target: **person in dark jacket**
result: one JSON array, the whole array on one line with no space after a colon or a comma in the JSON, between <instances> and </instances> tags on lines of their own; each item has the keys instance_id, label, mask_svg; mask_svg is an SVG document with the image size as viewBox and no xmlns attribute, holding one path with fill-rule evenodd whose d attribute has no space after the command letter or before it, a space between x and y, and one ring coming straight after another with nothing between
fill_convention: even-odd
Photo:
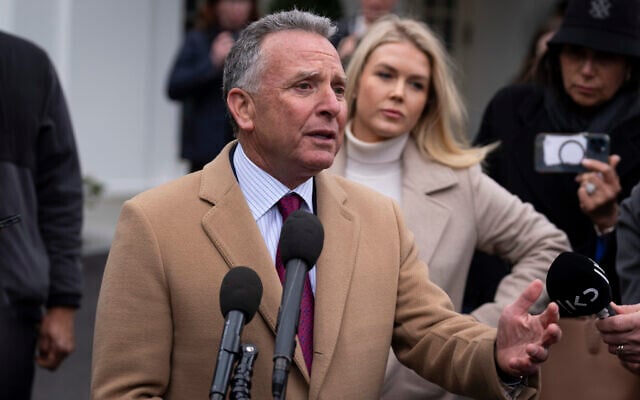
<instances>
[{"instance_id":1,"label":"person in dark jacket","mask_svg":"<svg viewBox=\"0 0 640 400\"><path fill-rule=\"evenodd\" d=\"M81 300L81 232L83 203L81 174L72 127L63 92L52 64L45 52L29 42L0 31L0 148L0 400L29 399L35 369L34 357L40 366L54 371L74 348L74 317Z\"/></svg>"},{"instance_id":2,"label":"person in dark jacket","mask_svg":"<svg viewBox=\"0 0 640 400\"><path fill-rule=\"evenodd\" d=\"M615 263L616 249L615 231L619 212L619 200L629 196L631 189L640 179L640 69L640 0L569 0L561 27L548 43L548 50L542 61L537 81L530 84L508 86L497 93L486 108L476 142L484 144L499 141L501 146L487 158L487 171L495 180L524 201L529 202L567 235L574 250L597 261L607 273L615 302L620 303L620 292ZM592 318L561 318L560 324L565 334L563 342L558 346L543 369L545 380L541 400L566 398L597 399L640 398L637 378L622 368L617 358L609 355L605 344L594 341L599 336ZM562 133L592 132L609 134L611 155L606 163L587 158L582 161L585 173L539 173L534 167L534 153L536 134L545 132Z\"/></svg>"},{"instance_id":3,"label":"person in dark jacket","mask_svg":"<svg viewBox=\"0 0 640 400\"><path fill-rule=\"evenodd\" d=\"M622 304L636 304L640 303L640 181L633 189L630 196L622 202L617 232L617 236L618 248L616 262L617 270L620 277ZM640 364L637 369L640 373Z\"/></svg>"},{"instance_id":4,"label":"person in dark jacket","mask_svg":"<svg viewBox=\"0 0 640 400\"><path fill-rule=\"evenodd\" d=\"M614 292L614 300L619 300L619 288L615 272L615 230L620 200L629 196L631 189L640 179L640 83L640 71L638 67L640 56L640 1L606 1L611 7L593 8L597 2L586 0L570 1L562 27L550 41L548 50L538 83L508 86L497 93L486 108L476 142L485 143L500 141L500 147L488 157L487 171L498 182L523 200L531 203L568 235L574 250L600 262L610 276ZM582 164L588 171L582 174L558 173L539 174L534 168L534 137L541 132L558 132L567 133L588 132L607 133L610 138L611 155L609 164L587 159Z\"/></svg>"},{"instance_id":5,"label":"person in dark jacket","mask_svg":"<svg viewBox=\"0 0 640 400\"><path fill-rule=\"evenodd\" d=\"M168 98L182 102L181 157L189 161L191 172L199 170L216 156L224 146L233 139L233 133L222 92L222 78L224 62L228 53L240 32L247 24L257 19L257 0L207 0L200 12L199 18L194 29L188 32L174 63L168 81L167 90Z\"/></svg>"}]
</instances>

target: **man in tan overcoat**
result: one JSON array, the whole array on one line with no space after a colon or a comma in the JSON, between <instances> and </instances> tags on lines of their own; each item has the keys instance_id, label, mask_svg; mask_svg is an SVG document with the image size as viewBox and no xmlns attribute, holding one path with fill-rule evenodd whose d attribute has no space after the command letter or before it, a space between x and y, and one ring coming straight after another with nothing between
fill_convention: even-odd
<instances>
[{"instance_id":1,"label":"man in tan overcoat","mask_svg":"<svg viewBox=\"0 0 640 400\"><path fill-rule=\"evenodd\" d=\"M355 183L321 172L330 166L341 144L346 117L345 76L338 55L327 38L334 32L329 20L308 13L293 11L268 16L246 28L227 59L224 90L239 140L231 144L203 170L138 195L124 205L104 275L97 313L93 360L92 399L133 399L142 398L203 399L208 397L224 323L219 304L219 284L229 269L240 265L255 269L265 289L258 313L243 331L242 342L256 344L260 352L253 373L252 398L271 399L271 376L277 316L282 290L274 265L276 243L282 221L274 205L283 196L295 191L303 200L303 210L317 214L326 231L322 254L309 273L315 302L312 373L307 368L298 344L289 376L287 399L377 399L380 393L389 346L393 347L399 360L423 376L452 390L480 398L533 398L537 394L539 365L548 357L548 348L560 339L557 305L552 304L538 317L526 312L543 290L541 281L534 281L502 315L497 331L455 312L447 295L428 280L427 269L418 259L416 247L395 202Z\"/></svg>"}]
</instances>

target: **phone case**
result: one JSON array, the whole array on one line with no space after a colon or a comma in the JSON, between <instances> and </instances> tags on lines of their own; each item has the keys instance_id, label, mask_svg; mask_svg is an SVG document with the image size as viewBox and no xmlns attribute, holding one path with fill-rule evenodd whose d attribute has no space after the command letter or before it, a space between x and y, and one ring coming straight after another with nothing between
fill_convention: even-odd
<instances>
[{"instance_id":1,"label":"phone case","mask_svg":"<svg viewBox=\"0 0 640 400\"><path fill-rule=\"evenodd\" d=\"M582 132L580 133L540 133L536 136L534 149L535 171L542 173L578 173L585 172L585 168L581 164L582 159L587 158L598 160L607 163L610 151L609 146L609 136L605 133L592 133Z\"/></svg>"}]
</instances>

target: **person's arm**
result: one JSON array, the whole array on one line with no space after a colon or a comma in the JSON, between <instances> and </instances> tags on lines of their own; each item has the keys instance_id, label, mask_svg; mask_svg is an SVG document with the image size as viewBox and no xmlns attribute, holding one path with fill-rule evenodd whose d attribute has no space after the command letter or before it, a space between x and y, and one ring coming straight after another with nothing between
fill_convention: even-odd
<instances>
[{"instance_id":1,"label":"person's arm","mask_svg":"<svg viewBox=\"0 0 640 400\"><path fill-rule=\"evenodd\" d=\"M497 326L502 309L516 299L535 278L544 282L549 267L557 255L564 251L570 251L570 245L565 233L558 229L528 203L524 203L516 196L511 194L486 175L482 173L478 167L470 168L470 186L474 195L476 220L475 224L478 234L478 248L486 253L496 255L506 260L513 266L509 274L503 278L497 288L494 301L481 306L471 313L478 320L493 326ZM539 312L547 305L538 303L535 311Z\"/></svg>"},{"instance_id":2,"label":"person's arm","mask_svg":"<svg viewBox=\"0 0 640 400\"><path fill-rule=\"evenodd\" d=\"M169 385L173 342L173 327L168 285L156 235L143 209L131 200L123 206L104 274L97 306L93 348L91 394L91 399L162 399Z\"/></svg>"},{"instance_id":3,"label":"person's arm","mask_svg":"<svg viewBox=\"0 0 640 400\"><path fill-rule=\"evenodd\" d=\"M398 280L398 294L392 346L399 360L425 378L455 393L470 395L482 399L508 398L504 383L498 375L498 368L487 368L487 365L497 365L505 369L503 375L510 376L531 375L520 388L520 398L532 398L536 396L539 381L536 372L540 364L531 362L529 352L544 361L547 347L556 340L559 329L554 323L553 307L557 314L557 306L551 305L552 311L540 316L531 316L521 310L524 300L520 300L520 308L511 307L512 312L504 317L503 337L496 350L496 331L470 317L455 313L447 294L428 279L427 267L418 259L417 251L411 235L406 229L397 209L401 249L401 263ZM526 299L535 295L530 289Z\"/></svg>"},{"instance_id":4,"label":"person's arm","mask_svg":"<svg viewBox=\"0 0 640 400\"><path fill-rule=\"evenodd\" d=\"M640 184L633 189L630 197L622 202L620 209L620 214L616 233L617 237L617 250L616 267L620 281L622 302L625 304L633 304L640 303Z\"/></svg>"},{"instance_id":5,"label":"person's arm","mask_svg":"<svg viewBox=\"0 0 640 400\"><path fill-rule=\"evenodd\" d=\"M75 309L79 307L82 290L81 253L81 232L83 205L82 182L77 152L71 123L64 96L53 66L49 65L47 81L49 85L43 108L36 150L36 185L38 208L38 225L48 253L50 268L50 284L46 307L47 311L41 324L38 345L39 354L37 360L40 366L54 370L74 348L74 321Z\"/></svg>"},{"instance_id":6,"label":"person's arm","mask_svg":"<svg viewBox=\"0 0 640 400\"><path fill-rule=\"evenodd\" d=\"M221 80L223 69L214 65L210 56L211 46L207 39L207 35L203 32L193 31L188 33L171 70L167 84L167 93L169 98L175 100L183 100L190 97L211 89L210 86L214 80Z\"/></svg>"}]
</instances>

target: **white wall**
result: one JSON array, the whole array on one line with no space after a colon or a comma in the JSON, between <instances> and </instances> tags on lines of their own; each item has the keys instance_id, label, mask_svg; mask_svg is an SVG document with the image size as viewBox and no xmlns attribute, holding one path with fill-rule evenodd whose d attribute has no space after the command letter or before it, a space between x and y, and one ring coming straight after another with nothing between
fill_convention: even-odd
<instances>
[{"instance_id":1,"label":"white wall","mask_svg":"<svg viewBox=\"0 0 640 400\"><path fill-rule=\"evenodd\" d=\"M461 86L469 112L469 134L474 137L477 132L482 114L492 96L515 77L526 54L528 45L531 37L545 19L557 0L458 0L459 14L458 30L455 57L461 71Z\"/></svg>"},{"instance_id":2,"label":"white wall","mask_svg":"<svg viewBox=\"0 0 640 400\"><path fill-rule=\"evenodd\" d=\"M92 176L105 184L106 195L128 196L181 175L185 172L185 167L178 157L178 106L166 100L164 93L165 80L175 53L182 39L182 2L174 0L0 0L0 28L34 41L48 52L59 72L67 97L73 120L84 175Z\"/></svg>"}]
</instances>

